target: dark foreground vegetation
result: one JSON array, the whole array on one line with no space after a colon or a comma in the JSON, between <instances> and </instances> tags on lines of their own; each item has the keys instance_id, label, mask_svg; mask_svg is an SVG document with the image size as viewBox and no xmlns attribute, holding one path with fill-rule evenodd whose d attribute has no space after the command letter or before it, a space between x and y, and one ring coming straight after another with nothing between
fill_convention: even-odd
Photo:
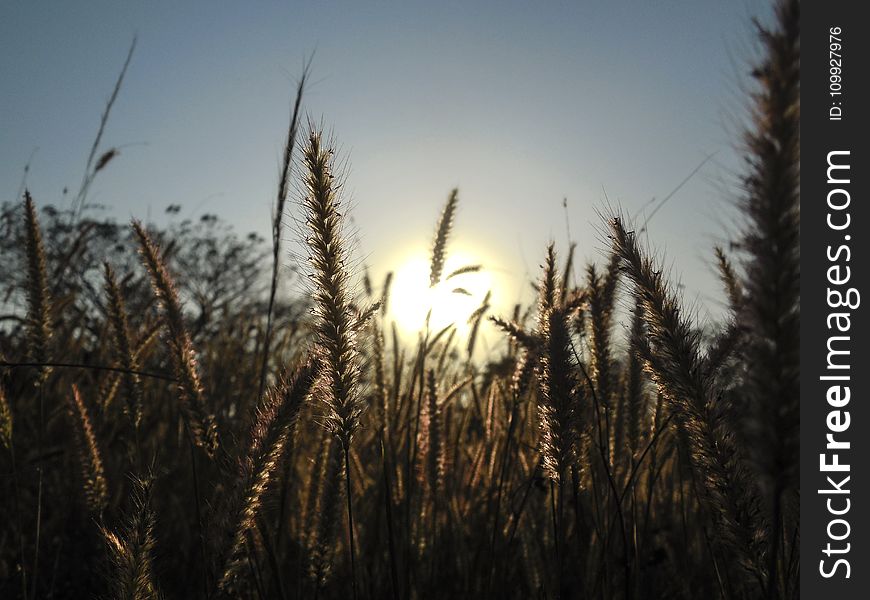
<instances>
[{"instance_id":1,"label":"dark foreground vegetation","mask_svg":"<svg viewBox=\"0 0 870 600\"><path fill-rule=\"evenodd\" d=\"M138 222L118 224L85 205L86 188L115 155L94 151L81 196L68 210L36 207L29 194L2 209L0 351L0 597L7 598L762 598L798 597L799 143L799 2L781 1L773 30L760 30L764 55L756 68L739 205L744 222L727 250L715 250L729 312L713 332L702 330L632 224L615 214L606 218L611 254L580 269L572 248L558 257L552 246L543 253L535 305L492 316L486 302L471 317L472 335L460 340L454 328L421 331L416 345L404 344L386 318L390 283L356 285L343 227L345 216L331 151L315 128L298 135L300 84L278 187L273 241L238 237L213 216L160 229ZM297 187L307 253L290 274L277 268L292 259L282 244L288 190ZM442 212L432 245L431 280L434 286L451 276L442 271L458 195L453 192ZM477 332L485 327L504 332L501 356L482 364L474 358ZM304 278L310 294L299 301L285 289L291 278Z\"/></svg>"}]
</instances>

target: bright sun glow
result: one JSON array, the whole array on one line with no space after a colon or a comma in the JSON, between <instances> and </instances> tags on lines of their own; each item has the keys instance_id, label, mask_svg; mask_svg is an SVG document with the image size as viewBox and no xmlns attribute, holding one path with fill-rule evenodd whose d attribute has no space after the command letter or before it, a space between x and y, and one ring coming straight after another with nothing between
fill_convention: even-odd
<instances>
[{"instance_id":1,"label":"bright sun glow","mask_svg":"<svg viewBox=\"0 0 870 600\"><path fill-rule=\"evenodd\" d=\"M475 272L464 273L450 277L453 272L463 267L480 264L479 260L467 253L451 252L444 266L441 282L434 287L430 287L430 263L428 258L422 255L413 255L396 271L390 294L390 311L400 331L407 337L425 329L427 316L429 314L429 331L436 332L451 324L455 325L459 336L465 335L469 329L468 319L483 301L487 292L492 289L492 278L485 268Z\"/></svg>"}]
</instances>

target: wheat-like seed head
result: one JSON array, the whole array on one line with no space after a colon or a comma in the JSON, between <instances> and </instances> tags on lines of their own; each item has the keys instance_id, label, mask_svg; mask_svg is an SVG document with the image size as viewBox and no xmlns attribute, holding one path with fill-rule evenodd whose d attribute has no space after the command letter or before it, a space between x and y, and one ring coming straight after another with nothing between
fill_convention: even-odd
<instances>
[{"instance_id":1,"label":"wheat-like seed head","mask_svg":"<svg viewBox=\"0 0 870 600\"><path fill-rule=\"evenodd\" d=\"M425 389L425 407L421 416L421 421L418 445L420 461L420 475L423 483L433 499L437 501L444 479L446 464L446 449L443 437L442 411L440 406L435 372L431 369L427 371Z\"/></svg>"},{"instance_id":2,"label":"wheat-like seed head","mask_svg":"<svg viewBox=\"0 0 870 600\"><path fill-rule=\"evenodd\" d=\"M45 382L52 369L46 365L50 357L49 345L52 332L50 313L51 300L48 287L46 254L34 202L29 192L25 190L25 248L27 264L27 285L26 290L28 309L27 313L28 351L32 362L40 365L38 382Z\"/></svg>"},{"instance_id":3,"label":"wheat-like seed head","mask_svg":"<svg viewBox=\"0 0 870 600\"><path fill-rule=\"evenodd\" d=\"M626 231L619 218L614 218L610 224L613 252L619 256L626 274L635 286L635 293L643 308L648 340L637 340L637 350L646 362L650 376L669 405L683 433L694 466L705 485L701 487L702 498L717 526L721 542L734 553L737 562L760 578L764 578L763 551L758 545L759 527L756 502L737 453L733 433L724 417L723 407L711 388L712 379L705 376L704 360L700 352L700 337L683 315L678 301L652 260L639 250L633 232Z\"/></svg>"},{"instance_id":4,"label":"wheat-like seed head","mask_svg":"<svg viewBox=\"0 0 870 600\"><path fill-rule=\"evenodd\" d=\"M785 488L796 489L798 480L799 439L800 299L800 3L794 0L778 2L776 14L777 22L773 29L759 28L765 49L765 61L753 72L759 84L752 106L753 127L745 136L747 172L743 182L745 191L740 205L748 226L739 245L746 251L744 287L745 296L738 318L751 334L747 336L745 348L750 413L754 426L754 458L768 495L777 497Z\"/></svg>"},{"instance_id":5,"label":"wheat-like seed head","mask_svg":"<svg viewBox=\"0 0 870 600\"><path fill-rule=\"evenodd\" d=\"M577 377L578 368L572 355L568 316L560 302L562 285L558 272L554 245L550 243L540 285L537 326L534 336L538 339L539 351L535 370L538 383L539 399L538 407L541 435L540 442L544 469L550 479L559 483L577 456L579 437L578 420L581 401L581 387Z\"/></svg>"},{"instance_id":6,"label":"wheat-like seed head","mask_svg":"<svg viewBox=\"0 0 870 600\"><path fill-rule=\"evenodd\" d=\"M539 412L543 465L548 476L555 482L560 482L577 455L579 437L577 420L579 413L581 388L576 376L577 368L573 363L570 350L570 336L564 314L559 309L548 309L539 318L538 334L545 344L538 358L536 371L539 394Z\"/></svg>"},{"instance_id":7,"label":"wheat-like seed head","mask_svg":"<svg viewBox=\"0 0 870 600\"><path fill-rule=\"evenodd\" d=\"M514 341L527 350L535 350L540 344L540 340L532 333L527 332L521 325L513 321L507 321L499 317L494 316L490 317L491 322L504 332Z\"/></svg>"},{"instance_id":8,"label":"wheat-like seed head","mask_svg":"<svg viewBox=\"0 0 870 600\"><path fill-rule=\"evenodd\" d=\"M323 146L320 132L312 131L303 152L305 167L303 204L309 233L307 241L311 266L311 292L314 302L315 330L321 370L317 388L326 408L325 425L330 432L341 440L343 447L348 448L364 408L360 392L360 358L358 346L358 328L359 316L355 313L347 268L349 258L342 232L342 217L338 210L340 185L336 181L333 172L333 152Z\"/></svg>"},{"instance_id":9,"label":"wheat-like seed head","mask_svg":"<svg viewBox=\"0 0 870 600\"><path fill-rule=\"evenodd\" d=\"M538 385L538 409L542 463L545 472L552 481L559 482L577 458L579 450L580 430L578 422L583 401L583 389L578 376L580 369L573 351L569 324L585 294L563 294L562 282L558 273L555 249L551 242L548 248L542 276L537 288L539 292L537 323L535 330L529 333L516 323L493 317L492 321L523 347L524 353L515 368L511 389L516 399L524 392L533 371Z\"/></svg>"},{"instance_id":10,"label":"wheat-like seed head","mask_svg":"<svg viewBox=\"0 0 870 600\"><path fill-rule=\"evenodd\" d=\"M134 220L132 225L140 245L140 253L151 278L154 292L161 306L165 335L165 340L178 384L180 407L194 443L205 451L210 457L214 457L220 444L217 426L214 416L208 412L202 385L198 370L198 363L195 350L184 323L183 314L176 288L156 245L140 222Z\"/></svg>"},{"instance_id":11,"label":"wheat-like seed head","mask_svg":"<svg viewBox=\"0 0 870 600\"><path fill-rule=\"evenodd\" d=\"M539 317L539 327L541 324L540 320L546 312L548 310L556 306L558 299L562 294L562 284L557 271L555 245L550 243L547 249L547 257L543 269L543 275L539 287L538 311Z\"/></svg>"},{"instance_id":12,"label":"wheat-like seed head","mask_svg":"<svg viewBox=\"0 0 870 600\"><path fill-rule=\"evenodd\" d=\"M313 362L309 360L300 367L289 380L281 378L276 386L269 391L258 409L248 450L240 460L240 477L235 499L230 502L228 513L219 526L232 536L224 553L218 585L219 592L230 596L247 560L246 547L248 534L255 529L257 518L276 471L281 463L286 449L294 433L299 414L312 386L316 370Z\"/></svg>"},{"instance_id":13,"label":"wheat-like seed head","mask_svg":"<svg viewBox=\"0 0 870 600\"><path fill-rule=\"evenodd\" d=\"M610 348L611 329L615 292L618 276L618 257L612 257L607 272L603 277L599 275L594 265L590 265L587 270L588 307L587 316L591 352L590 357L591 376L595 385L599 401L606 407L610 406L613 390L611 385L612 375L611 353Z\"/></svg>"},{"instance_id":14,"label":"wheat-like seed head","mask_svg":"<svg viewBox=\"0 0 870 600\"><path fill-rule=\"evenodd\" d=\"M102 514L108 503L108 487L106 481L102 458L88 411L77 386L73 384L71 395L67 396L68 400L68 412L74 434L78 458L82 475L84 492L89 510L96 515Z\"/></svg>"},{"instance_id":15,"label":"wheat-like seed head","mask_svg":"<svg viewBox=\"0 0 870 600\"><path fill-rule=\"evenodd\" d=\"M517 400L523 397L530 386L534 373L536 358L530 351L525 350L517 359L511 379L510 389L513 397Z\"/></svg>"},{"instance_id":16,"label":"wheat-like seed head","mask_svg":"<svg viewBox=\"0 0 870 600\"><path fill-rule=\"evenodd\" d=\"M109 582L114 598L121 600L158 600L161 596L153 572L152 555L155 543L154 533L155 517L151 504L151 496L152 480L134 479L133 484L133 509L126 523L119 534L104 527L100 529L113 567Z\"/></svg>"},{"instance_id":17,"label":"wheat-like seed head","mask_svg":"<svg viewBox=\"0 0 870 600\"><path fill-rule=\"evenodd\" d=\"M124 370L120 377L123 384L128 413L135 427L139 427L142 416L142 392L141 381L137 373L139 369L138 360L133 350L129 335L129 329L126 308L115 274L110 265L106 262L104 266L104 285L108 300L107 305L112 332L116 361Z\"/></svg>"},{"instance_id":18,"label":"wheat-like seed head","mask_svg":"<svg viewBox=\"0 0 870 600\"><path fill-rule=\"evenodd\" d=\"M453 220L458 202L458 189L453 189L450 193L446 204L440 216L433 241L430 264L430 287L434 287L440 283L446 258L446 248L449 235L452 228Z\"/></svg>"},{"instance_id":19,"label":"wheat-like seed head","mask_svg":"<svg viewBox=\"0 0 870 600\"><path fill-rule=\"evenodd\" d=\"M372 359L374 370L374 390L376 402L378 422L385 438L389 438L389 430L391 409L384 364L384 338L383 333L377 321L373 319L371 325L372 349Z\"/></svg>"}]
</instances>

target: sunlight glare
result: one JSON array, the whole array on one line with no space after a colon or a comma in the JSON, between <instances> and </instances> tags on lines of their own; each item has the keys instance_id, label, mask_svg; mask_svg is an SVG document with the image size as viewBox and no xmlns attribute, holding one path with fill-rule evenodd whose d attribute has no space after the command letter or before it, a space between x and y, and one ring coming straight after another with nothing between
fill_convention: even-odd
<instances>
[{"instance_id":1,"label":"sunlight glare","mask_svg":"<svg viewBox=\"0 0 870 600\"><path fill-rule=\"evenodd\" d=\"M450 274L459 268L482 263L469 253L451 252L446 261L440 283L434 287L430 287L430 261L424 254L413 254L396 272L390 296L390 311L399 329L406 337L413 336L425 329L427 314L429 314L429 331L437 332L451 324L455 325L459 336L465 336L470 328L468 319L481 304L487 292L492 289L492 278L485 266L479 271L457 275L447 279Z\"/></svg>"}]
</instances>

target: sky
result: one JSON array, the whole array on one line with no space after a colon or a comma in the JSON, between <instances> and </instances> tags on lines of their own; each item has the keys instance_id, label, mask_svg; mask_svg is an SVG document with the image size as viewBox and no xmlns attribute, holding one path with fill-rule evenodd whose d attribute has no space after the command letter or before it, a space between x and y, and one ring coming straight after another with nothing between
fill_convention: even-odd
<instances>
[{"instance_id":1,"label":"sky","mask_svg":"<svg viewBox=\"0 0 870 600\"><path fill-rule=\"evenodd\" d=\"M412 271L429 250L438 215L452 187L459 187L459 208L449 250L461 261L484 263L487 278L470 282L493 288L496 313L528 297L529 280L538 275L548 241L554 240L564 256L569 236L578 244L577 261L602 261L606 245L599 213L616 206L629 215L640 214L677 187L707 156L714 155L657 213L648 226L650 240L701 315L718 313L723 302L712 266L712 245L736 233L734 204L740 161L736 151L754 38L750 19L769 17L769 5L751 0L530 2L73 2L32 0L1 3L0 17L0 200L13 200L29 160L28 185L39 204L61 203L63 187L77 190L101 114L134 34L139 41L104 137L104 148L119 147L122 152L97 179L88 197L124 221L132 216L162 222L166 205L181 204L183 218L216 212L242 233L256 231L268 238L279 164L295 84L306 59L314 55L304 104L307 115L333 135L343 164L357 256L378 282L388 270Z\"/></svg>"}]
</instances>

